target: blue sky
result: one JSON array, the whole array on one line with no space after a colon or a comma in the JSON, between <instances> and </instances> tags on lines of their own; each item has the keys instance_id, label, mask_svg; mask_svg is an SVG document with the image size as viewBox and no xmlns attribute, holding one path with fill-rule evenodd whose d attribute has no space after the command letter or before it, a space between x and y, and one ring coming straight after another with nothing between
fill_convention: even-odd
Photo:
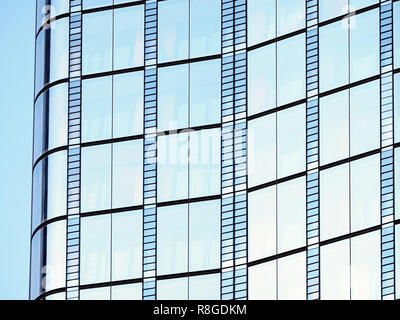
<instances>
[{"instance_id":1,"label":"blue sky","mask_svg":"<svg viewBox=\"0 0 400 320\"><path fill-rule=\"evenodd\" d=\"M31 194L31 169L33 89L34 47L35 0L14 0L12 1L3 1L0 13L0 41L1 45L0 56L0 173L1 180L0 187L0 299L28 299L29 271L29 242Z\"/></svg>"}]
</instances>

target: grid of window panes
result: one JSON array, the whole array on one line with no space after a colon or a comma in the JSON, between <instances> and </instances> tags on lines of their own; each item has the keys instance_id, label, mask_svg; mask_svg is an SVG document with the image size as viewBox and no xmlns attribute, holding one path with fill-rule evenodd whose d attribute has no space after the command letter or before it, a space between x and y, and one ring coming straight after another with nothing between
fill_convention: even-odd
<instances>
[{"instance_id":1,"label":"grid of window panes","mask_svg":"<svg viewBox=\"0 0 400 320\"><path fill-rule=\"evenodd\" d=\"M143 299L146 295L159 299L221 299L224 284L222 259L225 253L222 244L223 230L222 158L223 102L224 27L222 9L226 0L79 0L82 25L79 55L81 65L79 133L79 167L71 168L70 129L74 124L71 112L70 58L70 30L74 22L71 10L78 0L37 0L36 54L30 295L32 299L66 299L69 265L68 246L79 246L79 265L72 269L79 274L79 299ZM236 6L246 5L247 114L244 122L247 129L246 276L247 299L310 299L314 283L318 283L318 298L323 299L381 299L393 292L392 298L400 299L400 124L400 1L353 0L234 0ZM68 205L74 198L68 193L71 171L79 176L79 228L68 220ZM393 138L390 144L392 164L385 162L386 149L382 149L383 128L389 128ZM318 71L309 67L315 31L318 35ZM386 24L386 3L392 5L390 40L382 39ZM314 108L317 109L318 148L315 155L312 140ZM153 137L157 142L155 170L147 170L146 156L153 157ZM318 74L318 90L314 100L310 100L314 71ZM154 214L148 214L147 193L156 198ZM384 122L386 102L392 106L392 124ZM156 6L156 37L149 28L154 27L148 17ZM381 69L388 52L393 56L391 70ZM309 185L318 174L318 190L316 195L309 193ZM387 72L391 72L389 103L382 94L387 91ZM318 167L310 169L308 160L313 154L318 157ZM310 260L318 264L318 281L311 273ZM318 235L316 256L309 241L314 238L310 230ZM68 244L68 235L79 231L79 241ZM312 31L308 22L312 20L316 5L318 22ZM394 211L390 222L385 217L387 202ZM317 221L311 213L315 201L318 207ZM392 179L391 189L383 189L387 179ZM146 272L149 265L154 267L154 275ZM386 244L387 230L392 236ZM155 96L151 103L145 98Z\"/></svg>"}]
</instances>

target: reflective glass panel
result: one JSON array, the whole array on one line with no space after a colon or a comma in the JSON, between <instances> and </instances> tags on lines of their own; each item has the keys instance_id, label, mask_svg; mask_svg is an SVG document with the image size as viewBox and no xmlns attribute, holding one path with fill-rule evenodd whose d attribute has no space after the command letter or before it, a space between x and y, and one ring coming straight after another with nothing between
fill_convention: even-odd
<instances>
[{"instance_id":1,"label":"reflective glass panel","mask_svg":"<svg viewBox=\"0 0 400 320\"><path fill-rule=\"evenodd\" d=\"M395 219L399 219L400 217L400 168L399 164L394 166L395 174L395 182L394 180L395 186ZM400 163L400 148L396 148L394 153L395 159L395 164L396 164Z\"/></svg>"},{"instance_id":2,"label":"reflective glass panel","mask_svg":"<svg viewBox=\"0 0 400 320\"><path fill-rule=\"evenodd\" d=\"M140 5L127 7L114 10L114 52L113 50L114 58L114 64L113 66L114 70L143 66L144 60L144 6Z\"/></svg>"},{"instance_id":3,"label":"reflective glass panel","mask_svg":"<svg viewBox=\"0 0 400 320\"><path fill-rule=\"evenodd\" d=\"M113 137L115 138L143 134L143 87L144 83L143 76L143 71L115 75L113 79Z\"/></svg>"},{"instance_id":4,"label":"reflective glass panel","mask_svg":"<svg viewBox=\"0 0 400 320\"><path fill-rule=\"evenodd\" d=\"M220 288L221 284L220 279L220 273L216 274L205 275L199 276L189 277L189 300L220 300Z\"/></svg>"},{"instance_id":5,"label":"reflective glass panel","mask_svg":"<svg viewBox=\"0 0 400 320\"><path fill-rule=\"evenodd\" d=\"M273 44L254 50L248 52L248 111L249 115L257 114L257 113L268 110L276 106L276 45Z\"/></svg>"},{"instance_id":6,"label":"reflective glass panel","mask_svg":"<svg viewBox=\"0 0 400 320\"><path fill-rule=\"evenodd\" d=\"M221 24L221 0L190 0L190 57L193 58L216 54L220 53L221 35L220 36Z\"/></svg>"},{"instance_id":7,"label":"reflective glass panel","mask_svg":"<svg viewBox=\"0 0 400 320\"><path fill-rule=\"evenodd\" d=\"M276 280L277 276L276 271L276 260L275 260L264 263L254 266L248 268L249 272L249 289L249 300L276 300L277 296L276 285Z\"/></svg>"},{"instance_id":8,"label":"reflective glass panel","mask_svg":"<svg viewBox=\"0 0 400 320\"><path fill-rule=\"evenodd\" d=\"M264 41L271 39L275 36L276 23L276 19L275 15L276 11L275 6L276 8L275 0L248 0L247 3L248 27L248 45L251 46Z\"/></svg>"},{"instance_id":9,"label":"reflective glass panel","mask_svg":"<svg viewBox=\"0 0 400 320\"><path fill-rule=\"evenodd\" d=\"M393 35L393 41L394 47L393 45L394 55L394 68L399 68L400 66L400 56L399 58L400 52L400 2L394 2L393 5L393 26L394 30Z\"/></svg>"},{"instance_id":10,"label":"reflective glass panel","mask_svg":"<svg viewBox=\"0 0 400 320\"><path fill-rule=\"evenodd\" d=\"M113 144L112 182L112 208L133 206L142 204L143 192L143 140L131 140Z\"/></svg>"},{"instance_id":11,"label":"reflective glass panel","mask_svg":"<svg viewBox=\"0 0 400 320\"><path fill-rule=\"evenodd\" d=\"M38 30L41 26L46 25L55 17L69 12L69 2L64 0L36 0L37 6L36 5L37 16L37 25L36 29Z\"/></svg>"},{"instance_id":12,"label":"reflective glass panel","mask_svg":"<svg viewBox=\"0 0 400 320\"><path fill-rule=\"evenodd\" d=\"M101 287L99 288L92 288L88 289L80 290L80 300L110 300L110 287Z\"/></svg>"},{"instance_id":13,"label":"reflective glass panel","mask_svg":"<svg viewBox=\"0 0 400 320\"><path fill-rule=\"evenodd\" d=\"M106 144L103 145L81 148L81 208L82 212L110 209L111 205L111 144Z\"/></svg>"},{"instance_id":14,"label":"reflective glass panel","mask_svg":"<svg viewBox=\"0 0 400 320\"><path fill-rule=\"evenodd\" d=\"M105 214L81 218L81 222L80 265L80 284L86 284L110 281L110 265L111 243L111 214Z\"/></svg>"},{"instance_id":15,"label":"reflective glass panel","mask_svg":"<svg viewBox=\"0 0 400 320\"><path fill-rule=\"evenodd\" d=\"M83 3L83 8L85 9L89 9L99 7L108 6L113 4L113 0L84 0Z\"/></svg>"},{"instance_id":16,"label":"reflective glass panel","mask_svg":"<svg viewBox=\"0 0 400 320\"><path fill-rule=\"evenodd\" d=\"M216 59L214 60L199 62L190 64L190 126L193 127L221 122L221 59Z\"/></svg>"},{"instance_id":17,"label":"reflective glass panel","mask_svg":"<svg viewBox=\"0 0 400 320\"><path fill-rule=\"evenodd\" d=\"M305 178L302 177L279 184L278 183L277 193L277 205L278 213L277 217L278 247L278 253L301 247L305 245L306 233L306 187Z\"/></svg>"},{"instance_id":18,"label":"reflective glass panel","mask_svg":"<svg viewBox=\"0 0 400 320\"><path fill-rule=\"evenodd\" d=\"M394 139L395 143L400 142L400 73L396 73L395 75L394 73Z\"/></svg>"},{"instance_id":19,"label":"reflective glass panel","mask_svg":"<svg viewBox=\"0 0 400 320\"><path fill-rule=\"evenodd\" d=\"M186 204L173 206L161 207L158 208L157 232L157 275L179 273L188 271L188 205ZM158 299L162 299L159 296Z\"/></svg>"},{"instance_id":20,"label":"reflective glass panel","mask_svg":"<svg viewBox=\"0 0 400 320\"><path fill-rule=\"evenodd\" d=\"M264 258L272 255L276 253L276 189L275 185L270 187L251 192L248 195L248 251L249 261L252 261Z\"/></svg>"},{"instance_id":21,"label":"reflective glass panel","mask_svg":"<svg viewBox=\"0 0 400 320\"><path fill-rule=\"evenodd\" d=\"M300 29L305 27L305 0L277 0L277 35L280 36Z\"/></svg>"},{"instance_id":22,"label":"reflective glass panel","mask_svg":"<svg viewBox=\"0 0 400 320\"><path fill-rule=\"evenodd\" d=\"M161 280L157 281L157 300L188 300L188 280L187 276L182 278L171 279L165 280Z\"/></svg>"},{"instance_id":23,"label":"reflective glass panel","mask_svg":"<svg viewBox=\"0 0 400 320\"><path fill-rule=\"evenodd\" d=\"M295 254L279 259L278 260L278 300L305 300L306 296L306 255L305 251L300 253Z\"/></svg>"},{"instance_id":24,"label":"reflective glass panel","mask_svg":"<svg viewBox=\"0 0 400 320\"><path fill-rule=\"evenodd\" d=\"M272 180L276 179L276 113L272 114L255 119L248 122L248 179L249 187L251 187L265 183Z\"/></svg>"},{"instance_id":25,"label":"reflective glass panel","mask_svg":"<svg viewBox=\"0 0 400 320\"><path fill-rule=\"evenodd\" d=\"M112 300L142 300L142 283L133 283L131 284L119 285L111 287L111 294Z\"/></svg>"},{"instance_id":26,"label":"reflective glass panel","mask_svg":"<svg viewBox=\"0 0 400 320\"><path fill-rule=\"evenodd\" d=\"M351 162L350 173L351 171L351 230L352 232L374 226L380 223L380 155L377 154L372 156Z\"/></svg>"},{"instance_id":27,"label":"reflective glass panel","mask_svg":"<svg viewBox=\"0 0 400 320\"><path fill-rule=\"evenodd\" d=\"M112 76L107 77L93 78L82 81L82 108L81 112L82 122L82 142L107 139L111 138L112 122Z\"/></svg>"},{"instance_id":28,"label":"reflective glass panel","mask_svg":"<svg viewBox=\"0 0 400 320\"><path fill-rule=\"evenodd\" d=\"M338 16L345 14L347 14L348 10L348 0L319 0L319 20L321 21L325 21Z\"/></svg>"},{"instance_id":29,"label":"reflective glass panel","mask_svg":"<svg viewBox=\"0 0 400 320\"><path fill-rule=\"evenodd\" d=\"M365 7L372 5L379 2L379 0L349 0L350 11L351 10L358 10Z\"/></svg>"}]
</instances>

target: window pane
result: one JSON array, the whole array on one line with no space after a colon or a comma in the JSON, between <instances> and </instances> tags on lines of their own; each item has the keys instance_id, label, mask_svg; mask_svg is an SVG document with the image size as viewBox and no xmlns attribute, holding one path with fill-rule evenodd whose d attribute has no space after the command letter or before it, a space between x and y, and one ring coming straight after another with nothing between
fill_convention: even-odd
<instances>
[{"instance_id":1,"label":"window pane","mask_svg":"<svg viewBox=\"0 0 400 320\"><path fill-rule=\"evenodd\" d=\"M120 285L111 287L111 294L112 300L142 300L142 283L134 283L132 284Z\"/></svg>"},{"instance_id":2,"label":"window pane","mask_svg":"<svg viewBox=\"0 0 400 320\"><path fill-rule=\"evenodd\" d=\"M349 192L349 167L347 163L343 165L334 167L320 172L320 226L321 240L325 240L349 233L349 211L350 207Z\"/></svg>"},{"instance_id":3,"label":"window pane","mask_svg":"<svg viewBox=\"0 0 400 320\"><path fill-rule=\"evenodd\" d=\"M371 150L380 147L380 89L379 80L359 86L350 89L350 154L351 156Z\"/></svg>"},{"instance_id":4,"label":"window pane","mask_svg":"<svg viewBox=\"0 0 400 320\"><path fill-rule=\"evenodd\" d=\"M66 293L64 292L59 292L61 293L52 294L45 297L44 300L49 301L49 300L54 301L62 301L66 300Z\"/></svg>"},{"instance_id":5,"label":"window pane","mask_svg":"<svg viewBox=\"0 0 400 320\"><path fill-rule=\"evenodd\" d=\"M251 46L264 41L271 39L275 36L276 23L275 14L276 11L275 6L275 0L248 0L247 3L248 25L248 45Z\"/></svg>"},{"instance_id":6,"label":"window pane","mask_svg":"<svg viewBox=\"0 0 400 320\"><path fill-rule=\"evenodd\" d=\"M349 156L349 104L348 89L322 98L320 100L320 160L322 165L343 159Z\"/></svg>"},{"instance_id":7,"label":"window pane","mask_svg":"<svg viewBox=\"0 0 400 320\"><path fill-rule=\"evenodd\" d=\"M306 296L306 256L305 251L297 254L287 256L278 260L278 300L305 300Z\"/></svg>"},{"instance_id":8,"label":"window pane","mask_svg":"<svg viewBox=\"0 0 400 320\"><path fill-rule=\"evenodd\" d=\"M110 287L103 287L99 288L95 288L80 290L80 300L110 300Z\"/></svg>"},{"instance_id":9,"label":"window pane","mask_svg":"<svg viewBox=\"0 0 400 320\"><path fill-rule=\"evenodd\" d=\"M142 243L142 231L143 227L142 214L142 210L117 213L112 215L112 281L124 280L142 277L142 252L143 248Z\"/></svg>"},{"instance_id":10,"label":"window pane","mask_svg":"<svg viewBox=\"0 0 400 320\"><path fill-rule=\"evenodd\" d=\"M136 72L116 75L115 74L113 81L114 90L113 93L113 137L115 138L143 134L143 101L144 97L143 92L143 71Z\"/></svg>"},{"instance_id":11,"label":"window pane","mask_svg":"<svg viewBox=\"0 0 400 320\"><path fill-rule=\"evenodd\" d=\"M112 69L112 47L113 37L112 33L113 27L113 12L109 10L105 11L97 12L83 15L83 21L82 36L83 40L82 45L82 73L85 74L95 73L109 71Z\"/></svg>"},{"instance_id":12,"label":"window pane","mask_svg":"<svg viewBox=\"0 0 400 320\"><path fill-rule=\"evenodd\" d=\"M82 164L81 183L82 187L81 194L81 208L82 212L102 210L109 209L111 206L111 145L107 144L103 145L82 148L81 153L82 151L81 160Z\"/></svg>"},{"instance_id":13,"label":"window pane","mask_svg":"<svg viewBox=\"0 0 400 320\"><path fill-rule=\"evenodd\" d=\"M107 139L111 138L112 122L112 76L104 77L89 79L82 81L82 142L86 142L91 141Z\"/></svg>"},{"instance_id":14,"label":"window pane","mask_svg":"<svg viewBox=\"0 0 400 320\"><path fill-rule=\"evenodd\" d=\"M170 274L184 272L188 272L188 205L186 204L173 206L163 207L158 207L157 236L157 242L158 246L157 251L157 275ZM157 299L161 299L159 295Z\"/></svg>"},{"instance_id":15,"label":"window pane","mask_svg":"<svg viewBox=\"0 0 400 320\"><path fill-rule=\"evenodd\" d=\"M69 39L69 21L68 17L63 19L59 19L52 23L52 25L54 24L53 28L48 29L50 33L50 82L53 82L68 77L68 73L69 69L68 65Z\"/></svg>"},{"instance_id":16,"label":"window pane","mask_svg":"<svg viewBox=\"0 0 400 320\"><path fill-rule=\"evenodd\" d=\"M220 278L220 273L214 274L206 275L191 277L189 279L189 300L220 300L220 285L221 287Z\"/></svg>"},{"instance_id":17,"label":"window pane","mask_svg":"<svg viewBox=\"0 0 400 320\"><path fill-rule=\"evenodd\" d=\"M144 6L138 5L114 10L114 70L143 66L144 60Z\"/></svg>"},{"instance_id":18,"label":"window pane","mask_svg":"<svg viewBox=\"0 0 400 320\"><path fill-rule=\"evenodd\" d=\"M298 106L289 108L278 113L277 118L277 152L278 174L278 178L279 178L300 172L306 169L305 159L306 161L306 128L305 105L303 104Z\"/></svg>"},{"instance_id":19,"label":"window pane","mask_svg":"<svg viewBox=\"0 0 400 320\"><path fill-rule=\"evenodd\" d=\"M221 0L190 0L190 54L191 58L216 54L220 53L221 35L220 36L221 24Z\"/></svg>"},{"instance_id":20,"label":"window pane","mask_svg":"<svg viewBox=\"0 0 400 320\"><path fill-rule=\"evenodd\" d=\"M113 155L112 200L112 208L133 206L142 204L143 192L143 140L133 140L113 144Z\"/></svg>"},{"instance_id":21,"label":"window pane","mask_svg":"<svg viewBox=\"0 0 400 320\"><path fill-rule=\"evenodd\" d=\"M347 28L348 18L322 27L320 29L319 43L320 61L320 91L323 92L348 84L349 78L349 60L348 55L349 45L348 41L349 37L348 26ZM336 3L338 2L329 0L330 3Z\"/></svg>"},{"instance_id":22,"label":"window pane","mask_svg":"<svg viewBox=\"0 0 400 320\"><path fill-rule=\"evenodd\" d=\"M395 143L400 142L400 73L395 73L397 74L394 74L394 121L394 139Z\"/></svg>"},{"instance_id":23,"label":"window pane","mask_svg":"<svg viewBox=\"0 0 400 320\"><path fill-rule=\"evenodd\" d=\"M396 148L395 151L394 155L395 163L394 170L395 168L395 179L394 183L395 187L395 219L399 219L400 217L400 165L396 165L400 163L400 148Z\"/></svg>"},{"instance_id":24,"label":"window pane","mask_svg":"<svg viewBox=\"0 0 400 320\"><path fill-rule=\"evenodd\" d=\"M277 0L277 22L278 20L277 28L278 36L292 32L300 29L305 27L305 0Z\"/></svg>"},{"instance_id":25,"label":"window pane","mask_svg":"<svg viewBox=\"0 0 400 320\"><path fill-rule=\"evenodd\" d=\"M41 264L42 260L41 258L42 238L42 232L38 231L34 236L31 243L30 271L30 299L34 299L40 295L43 291L42 281L42 268Z\"/></svg>"},{"instance_id":26,"label":"window pane","mask_svg":"<svg viewBox=\"0 0 400 320\"><path fill-rule=\"evenodd\" d=\"M375 75L379 73L379 54L380 50L379 41L379 12L377 8L375 10L356 15L354 18L354 28L350 28L350 81L353 82Z\"/></svg>"},{"instance_id":27,"label":"window pane","mask_svg":"<svg viewBox=\"0 0 400 320\"><path fill-rule=\"evenodd\" d=\"M393 28L394 30L393 35L393 39L394 47L393 45L394 53L394 68L399 68L400 66L400 56L399 58L400 52L400 2L394 2L393 5Z\"/></svg>"},{"instance_id":28,"label":"window pane","mask_svg":"<svg viewBox=\"0 0 400 320\"><path fill-rule=\"evenodd\" d=\"M305 37L303 33L299 35L295 36L278 42L277 53L277 85L278 89L277 96L278 106L280 106L295 101L299 100L305 97Z\"/></svg>"},{"instance_id":29,"label":"window pane","mask_svg":"<svg viewBox=\"0 0 400 320\"><path fill-rule=\"evenodd\" d=\"M249 87L248 102L248 111L250 116L276 107L276 45L273 44L254 50L248 52L248 83Z\"/></svg>"},{"instance_id":30,"label":"window pane","mask_svg":"<svg viewBox=\"0 0 400 320\"><path fill-rule=\"evenodd\" d=\"M274 260L269 262L250 267L249 268L249 300L276 300L276 261Z\"/></svg>"},{"instance_id":31,"label":"window pane","mask_svg":"<svg viewBox=\"0 0 400 320\"><path fill-rule=\"evenodd\" d=\"M380 155L377 154L372 156L351 162L351 231L353 232L380 224Z\"/></svg>"},{"instance_id":32,"label":"window pane","mask_svg":"<svg viewBox=\"0 0 400 320\"><path fill-rule=\"evenodd\" d=\"M381 268L380 235L380 231L376 231L360 236L351 239L351 300L377 300L381 298Z\"/></svg>"},{"instance_id":33,"label":"window pane","mask_svg":"<svg viewBox=\"0 0 400 320\"><path fill-rule=\"evenodd\" d=\"M157 300L188 300L188 278L184 277L182 278L163 280L157 281Z\"/></svg>"},{"instance_id":34,"label":"window pane","mask_svg":"<svg viewBox=\"0 0 400 320\"><path fill-rule=\"evenodd\" d=\"M304 246L305 245L306 231L306 188L305 177L295 179L285 182L278 185L277 203L278 213L277 219L278 219L277 225L278 235L278 253L287 251Z\"/></svg>"},{"instance_id":35,"label":"window pane","mask_svg":"<svg viewBox=\"0 0 400 320\"><path fill-rule=\"evenodd\" d=\"M357 10L374 4L380 2L377 0L349 0L350 8L352 10Z\"/></svg>"},{"instance_id":36,"label":"window pane","mask_svg":"<svg viewBox=\"0 0 400 320\"><path fill-rule=\"evenodd\" d=\"M320 21L324 21L333 18L347 13L348 11L348 0L319 0L319 17ZM321 39L323 38L322 36Z\"/></svg>"},{"instance_id":37,"label":"window pane","mask_svg":"<svg viewBox=\"0 0 400 320\"><path fill-rule=\"evenodd\" d=\"M219 59L194 63L190 64L190 126L192 127L210 124L219 123L221 119L221 60Z\"/></svg>"},{"instance_id":38,"label":"window pane","mask_svg":"<svg viewBox=\"0 0 400 320\"><path fill-rule=\"evenodd\" d=\"M170 61L180 60L188 58L189 42L189 0L170 0L168 1L163 1L158 4L158 38L159 42L158 59L159 63Z\"/></svg>"},{"instance_id":39,"label":"window pane","mask_svg":"<svg viewBox=\"0 0 400 320\"><path fill-rule=\"evenodd\" d=\"M350 300L350 251L349 240L343 240L345 241L336 242L325 246L321 246L320 250L321 258L321 299L326 300Z\"/></svg>"},{"instance_id":40,"label":"window pane","mask_svg":"<svg viewBox=\"0 0 400 320\"><path fill-rule=\"evenodd\" d=\"M276 187L274 186L273 186L248 193L248 251L249 261L252 261L264 258L272 255L276 253Z\"/></svg>"},{"instance_id":41,"label":"window pane","mask_svg":"<svg viewBox=\"0 0 400 320\"><path fill-rule=\"evenodd\" d=\"M166 201L170 201L180 199L188 198L188 134L187 133L183 133L179 134L173 134L165 136L160 136L158 140L158 155L157 162L158 166L157 171L157 197L159 202Z\"/></svg>"},{"instance_id":42,"label":"window pane","mask_svg":"<svg viewBox=\"0 0 400 320\"><path fill-rule=\"evenodd\" d=\"M249 121L248 140L248 179L249 187L251 187L265 183L272 180L276 179L276 113L265 116Z\"/></svg>"},{"instance_id":43,"label":"window pane","mask_svg":"<svg viewBox=\"0 0 400 320\"><path fill-rule=\"evenodd\" d=\"M190 170L189 174L190 180L189 191L189 197L196 197L220 194L220 181L221 174L220 170L221 138L220 129L219 129L202 130L200 131L190 132Z\"/></svg>"},{"instance_id":44,"label":"window pane","mask_svg":"<svg viewBox=\"0 0 400 320\"><path fill-rule=\"evenodd\" d=\"M398 236L396 236L395 239L395 280L396 278L395 287L396 289L395 298L398 299L400 298L400 270L399 266L400 256L400 237ZM400 225L396 225L395 228L395 235L398 235L400 234Z\"/></svg>"},{"instance_id":45,"label":"window pane","mask_svg":"<svg viewBox=\"0 0 400 320\"><path fill-rule=\"evenodd\" d=\"M161 68L158 69L158 130L170 130L188 127L188 104L189 100L188 95L188 64Z\"/></svg>"},{"instance_id":46,"label":"window pane","mask_svg":"<svg viewBox=\"0 0 400 320\"><path fill-rule=\"evenodd\" d=\"M88 9L93 8L106 6L111 5L113 4L113 0L84 0L83 3L83 7L84 9Z\"/></svg>"},{"instance_id":47,"label":"window pane","mask_svg":"<svg viewBox=\"0 0 400 320\"><path fill-rule=\"evenodd\" d=\"M44 75L45 73L45 69L48 68L47 63L47 61L45 61L45 37L49 34L45 31L47 30L42 30L38 35L36 39L36 43L35 64L35 96L39 92L44 85L44 84L48 82L48 79L45 79Z\"/></svg>"},{"instance_id":48,"label":"window pane","mask_svg":"<svg viewBox=\"0 0 400 320\"><path fill-rule=\"evenodd\" d=\"M62 14L69 12L69 2L62 0L36 0L37 5L36 9L37 13L37 24L36 31L43 25L48 23L49 19L51 19Z\"/></svg>"},{"instance_id":49,"label":"window pane","mask_svg":"<svg viewBox=\"0 0 400 320\"><path fill-rule=\"evenodd\" d=\"M190 215L189 220L189 271L195 271L219 268L220 264L220 200L214 200L212 201L190 203L189 208Z\"/></svg>"},{"instance_id":50,"label":"window pane","mask_svg":"<svg viewBox=\"0 0 400 320\"><path fill-rule=\"evenodd\" d=\"M85 217L81 219L81 247L80 284L86 284L110 281L110 263L111 241L111 214L104 214L90 217Z\"/></svg>"}]
</instances>

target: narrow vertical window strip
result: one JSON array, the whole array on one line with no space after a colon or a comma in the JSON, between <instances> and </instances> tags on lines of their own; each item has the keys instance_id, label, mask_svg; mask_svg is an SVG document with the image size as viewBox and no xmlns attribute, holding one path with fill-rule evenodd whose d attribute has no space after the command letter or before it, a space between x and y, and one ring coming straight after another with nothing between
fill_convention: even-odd
<instances>
[{"instance_id":1,"label":"narrow vertical window strip","mask_svg":"<svg viewBox=\"0 0 400 320\"><path fill-rule=\"evenodd\" d=\"M156 280L157 264L156 260L157 252L157 198L156 194L157 186L157 128L157 20L157 16L158 8L156 0L147 0L145 3L145 13L144 28L145 32L144 55L145 68L144 73L144 120L143 167L143 238L143 275L142 300L156 300ZM146 117L150 114L155 114L155 117Z\"/></svg>"},{"instance_id":2,"label":"narrow vertical window strip","mask_svg":"<svg viewBox=\"0 0 400 320\"><path fill-rule=\"evenodd\" d=\"M394 139L393 124L394 126L393 91L393 5L392 0L380 0L380 70L381 76L380 81L381 91L380 95L381 103L381 167L380 165L381 173L381 298L385 300L393 300L395 295L394 251L395 253L394 228Z\"/></svg>"},{"instance_id":3,"label":"narrow vertical window strip","mask_svg":"<svg viewBox=\"0 0 400 320\"><path fill-rule=\"evenodd\" d=\"M306 121L306 161L307 165L306 204L306 217L307 261L306 269L307 275L307 300L313 300L320 299L320 273L319 220L319 96L319 49L318 10L319 4L318 0L306 0L306 21L307 25L306 36L306 84L307 98Z\"/></svg>"},{"instance_id":4,"label":"narrow vertical window strip","mask_svg":"<svg viewBox=\"0 0 400 320\"><path fill-rule=\"evenodd\" d=\"M68 136L67 199L67 228L66 279L66 300L79 300L80 258L80 193L81 141L81 66L82 22L82 0L70 0L69 42L69 87L68 110Z\"/></svg>"}]
</instances>

